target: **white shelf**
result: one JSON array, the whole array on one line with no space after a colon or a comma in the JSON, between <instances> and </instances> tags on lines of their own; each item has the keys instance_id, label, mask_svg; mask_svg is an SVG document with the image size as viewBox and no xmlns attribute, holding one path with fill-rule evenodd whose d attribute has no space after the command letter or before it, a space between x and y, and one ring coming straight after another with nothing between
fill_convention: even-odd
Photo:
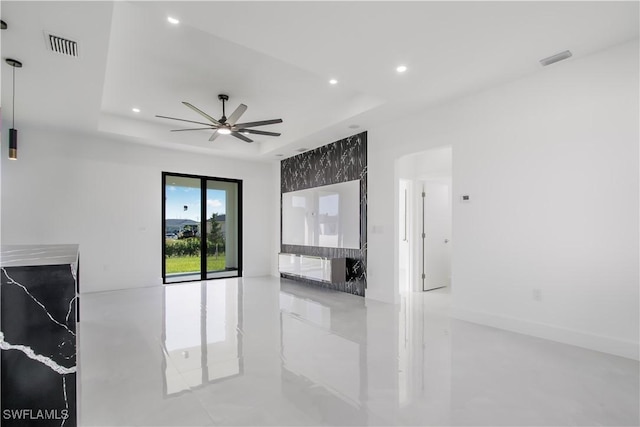
<instances>
[{"instance_id":1,"label":"white shelf","mask_svg":"<svg viewBox=\"0 0 640 427\"><path fill-rule=\"evenodd\" d=\"M279 253L279 272L290 275L330 283L340 283L346 281L346 258L328 258L293 254Z\"/></svg>"}]
</instances>

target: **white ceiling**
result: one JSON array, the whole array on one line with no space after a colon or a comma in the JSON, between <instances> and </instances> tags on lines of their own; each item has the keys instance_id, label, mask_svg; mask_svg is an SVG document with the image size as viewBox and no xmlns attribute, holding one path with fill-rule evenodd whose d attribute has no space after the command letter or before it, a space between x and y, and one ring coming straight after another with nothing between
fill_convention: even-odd
<instances>
[{"instance_id":1,"label":"white ceiling","mask_svg":"<svg viewBox=\"0 0 640 427\"><path fill-rule=\"evenodd\" d=\"M155 1L133 2L58 2L2 1L0 14L10 27L2 33L2 56L21 60L25 67L16 71L16 128L22 123L93 133L107 133L127 141L205 153L264 160L280 159L276 155L292 156L301 147L312 148L383 123L393 122L415 111L543 70L537 60L570 48L575 58L639 37L638 2L396 2L273 2ZM281 118L285 123L258 128L282 133L282 137L255 137L251 145L227 135L209 143L210 131L168 132L189 125L153 117L157 114L202 121L201 117L180 103L186 100L215 117L223 115L217 94L228 93L227 115L242 102L249 107L240 122ZM45 45L44 30L79 42L80 58L70 58L50 52ZM11 117L11 66L2 64L2 102L4 119ZM394 69L401 63L410 68L400 75ZM178 26L166 22L167 15L180 19ZM340 80L336 86L327 83L331 77ZM132 106L142 110L133 114Z\"/></svg>"}]
</instances>

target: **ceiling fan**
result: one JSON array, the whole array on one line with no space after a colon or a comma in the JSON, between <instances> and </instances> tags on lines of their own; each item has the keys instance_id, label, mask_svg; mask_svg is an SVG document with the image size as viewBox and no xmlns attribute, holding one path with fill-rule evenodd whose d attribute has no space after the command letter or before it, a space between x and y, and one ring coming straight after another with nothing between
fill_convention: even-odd
<instances>
[{"instance_id":1,"label":"ceiling fan","mask_svg":"<svg viewBox=\"0 0 640 427\"><path fill-rule=\"evenodd\" d=\"M248 107L241 103L232 114L227 118L225 114L225 102L229 99L228 95L223 94L219 94L218 99L222 101L222 107L223 113L221 118L217 120L191 104L183 101L182 103L207 119L210 123L201 122L159 115L155 117L205 125L206 127L170 130L173 132L199 130L212 130L214 131L208 141L213 141L220 135L230 135L249 143L253 142L253 140L244 135L250 134L272 136L280 136L280 133L249 129L253 127L282 123L282 119L276 119L242 123L236 123Z\"/></svg>"}]
</instances>

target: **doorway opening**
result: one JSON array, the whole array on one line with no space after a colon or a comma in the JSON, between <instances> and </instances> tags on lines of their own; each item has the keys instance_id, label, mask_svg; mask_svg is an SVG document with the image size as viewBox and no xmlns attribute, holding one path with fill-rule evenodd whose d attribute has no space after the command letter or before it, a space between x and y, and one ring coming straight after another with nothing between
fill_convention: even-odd
<instances>
[{"instance_id":1,"label":"doorway opening","mask_svg":"<svg viewBox=\"0 0 640 427\"><path fill-rule=\"evenodd\" d=\"M398 194L398 273L399 290L401 294L426 291L447 287L451 285L452 214L452 147L448 146L407 155L397 160L396 171Z\"/></svg>"},{"instance_id":2,"label":"doorway opening","mask_svg":"<svg viewBox=\"0 0 640 427\"><path fill-rule=\"evenodd\" d=\"M163 283L172 283L231 277L238 277L242 275L242 230L241 226L242 210L242 181L238 180L162 172L162 222L163 226L162 265Z\"/></svg>"}]
</instances>

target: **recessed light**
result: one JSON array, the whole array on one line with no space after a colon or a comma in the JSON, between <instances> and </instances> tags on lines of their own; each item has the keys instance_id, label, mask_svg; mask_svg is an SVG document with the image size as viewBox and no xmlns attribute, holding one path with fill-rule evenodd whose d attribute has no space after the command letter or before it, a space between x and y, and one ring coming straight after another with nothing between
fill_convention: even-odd
<instances>
[{"instance_id":1,"label":"recessed light","mask_svg":"<svg viewBox=\"0 0 640 427\"><path fill-rule=\"evenodd\" d=\"M335 79L331 79L330 81L329 79L329 83L332 85L334 85L338 83L339 82Z\"/></svg>"},{"instance_id":2,"label":"recessed light","mask_svg":"<svg viewBox=\"0 0 640 427\"><path fill-rule=\"evenodd\" d=\"M405 65L401 65L396 68L396 71L400 73L405 73L403 72L407 71L407 67Z\"/></svg>"},{"instance_id":3,"label":"recessed light","mask_svg":"<svg viewBox=\"0 0 640 427\"><path fill-rule=\"evenodd\" d=\"M132 111L135 113L140 113L141 110L138 108L134 107L133 109L132 107Z\"/></svg>"},{"instance_id":4,"label":"recessed light","mask_svg":"<svg viewBox=\"0 0 640 427\"><path fill-rule=\"evenodd\" d=\"M180 22L179 20L170 16L168 16L167 19L168 22L175 25L179 24Z\"/></svg>"}]
</instances>

